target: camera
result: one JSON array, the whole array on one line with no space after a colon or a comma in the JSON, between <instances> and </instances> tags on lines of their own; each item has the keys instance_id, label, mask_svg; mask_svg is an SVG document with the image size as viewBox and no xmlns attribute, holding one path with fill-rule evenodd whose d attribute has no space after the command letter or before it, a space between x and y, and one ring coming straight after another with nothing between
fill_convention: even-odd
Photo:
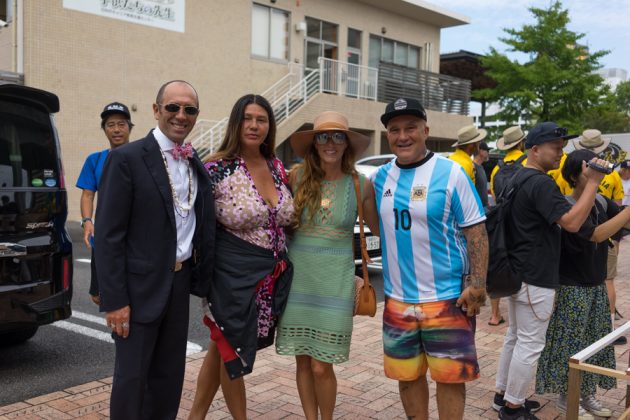
<instances>
[{"instance_id":1,"label":"camera","mask_svg":"<svg viewBox=\"0 0 630 420\"><path fill-rule=\"evenodd\" d=\"M602 166L598 164L590 162L587 162L587 166L601 173L608 174L612 173L616 165L612 163L608 162L607 161L605 166Z\"/></svg>"}]
</instances>

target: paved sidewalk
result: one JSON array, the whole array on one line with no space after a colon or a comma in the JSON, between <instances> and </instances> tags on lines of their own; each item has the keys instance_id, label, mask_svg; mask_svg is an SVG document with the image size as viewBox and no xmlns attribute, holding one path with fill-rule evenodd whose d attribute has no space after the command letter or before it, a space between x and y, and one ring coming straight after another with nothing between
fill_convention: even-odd
<instances>
[{"instance_id":1,"label":"paved sidewalk","mask_svg":"<svg viewBox=\"0 0 630 420\"><path fill-rule=\"evenodd\" d=\"M379 312L375 318L360 317L355 319L350 361L335 368L338 381L338 394L335 418L354 419L374 418L379 419L405 419L404 412L399 399L397 383L384 377L382 369L381 317L383 304L379 304ZM248 418L270 419L303 418L302 411L294 379L295 365L293 358L276 355L272 348L259 352L253 373L246 377L248 404ZM112 377L81 385L0 408L0 420L15 419L102 419L108 417L109 397ZM482 377L467 386L465 419L497 419L497 414L490 408L494 392L494 380L506 325L495 327L488 326L489 304L478 318L476 341ZM615 323L619 325L630 319L630 238L622 242L616 285L618 308L626 318ZM194 397L196 380L205 353L199 353L188 358L179 418L186 419ZM617 388L601 394L601 399L605 405L614 410L612 418L616 418L624 411L626 384L619 382ZM536 414L542 419L562 418L555 408L555 395L536 396L544 407ZM219 391L207 418L212 419L231 418ZM629 346L616 346L617 369L628 368ZM431 383L430 417L438 419L435 399L435 383ZM506 314L506 304L502 301L502 313Z\"/></svg>"}]
</instances>

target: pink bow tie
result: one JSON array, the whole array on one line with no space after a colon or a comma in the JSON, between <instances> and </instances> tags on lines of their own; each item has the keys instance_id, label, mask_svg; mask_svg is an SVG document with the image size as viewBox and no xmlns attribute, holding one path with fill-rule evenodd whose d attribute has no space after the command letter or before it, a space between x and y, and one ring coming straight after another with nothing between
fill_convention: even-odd
<instances>
[{"instance_id":1,"label":"pink bow tie","mask_svg":"<svg viewBox=\"0 0 630 420\"><path fill-rule=\"evenodd\" d=\"M174 159L178 160L182 158L186 158L189 159L193 157L193 148L191 144L192 143L186 143L182 146L183 145L176 144L174 148L171 150L173 155Z\"/></svg>"}]
</instances>

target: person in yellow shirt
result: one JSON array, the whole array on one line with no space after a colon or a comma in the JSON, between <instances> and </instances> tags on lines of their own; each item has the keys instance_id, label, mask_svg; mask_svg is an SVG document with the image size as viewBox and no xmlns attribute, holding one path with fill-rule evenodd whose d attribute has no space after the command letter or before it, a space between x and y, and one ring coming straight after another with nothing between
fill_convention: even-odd
<instances>
[{"instance_id":1,"label":"person in yellow shirt","mask_svg":"<svg viewBox=\"0 0 630 420\"><path fill-rule=\"evenodd\" d=\"M478 150L479 144L487 135L487 131L484 129L477 129L477 127L473 125L468 125L457 131L458 141L451 146L457 149L448 158L461 165L472 182L475 186L475 174L473 161L471 155L476 153Z\"/></svg>"},{"instance_id":2,"label":"person in yellow shirt","mask_svg":"<svg viewBox=\"0 0 630 420\"><path fill-rule=\"evenodd\" d=\"M572 194L573 190L562 176L561 173L564 163L567 157L567 153L563 153L558 169L551 170L547 173L554 179L560 190L563 195L567 196Z\"/></svg>"},{"instance_id":3,"label":"person in yellow shirt","mask_svg":"<svg viewBox=\"0 0 630 420\"><path fill-rule=\"evenodd\" d=\"M581 136L573 140L573 144L576 150L586 149L590 150L599 155L601 155L607 148L612 138L602 137L600 130L588 129L583 132ZM624 194L621 177L617 171L614 171L604 177L599 186L598 193L614 201L616 204L621 205ZM572 193L571 189L568 193Z\"/></svg>"},{"instance_id":4,"label":"person in yellow shirt","mask_svg":"<svg viewBox=\"0 0 630 420\"><path fill-rule=\"evenodd\" d=\"M521 158L524 154L524 145L525 135L520 126L512 126L503 131L503 137L497 140L497 148L503 151L507 151L503 159L503 165L496 165L491 173L490 183L492 196L496 198L496 193L494 187L494 180L496 175L500 168L506 164L511 164ZM525 158L519 163L523 166L527 163L527 159Z\"/></svg>"},{"instance_id":5,"label":"person in yellow shirt","mask_svg":"<svg viewBox=\"0 0 630 420\"><path fill-rule=\"evenodd\" d=\"M616 292L614 282L617 272L617 259L619 248L619 239L612 237L611 242L612 246L609 247L608 252L606 284L608 295L613 326L616 310ZM573 144L576 150L586 149L590 150L599 155L607 149L612 138L606 137L602 137L601 131L594 129L588 129L583 132L581 136L573 140ZM616 170L604 177L599 186L598 193L610 199L620 206L624 196L623 187L620 175ZM625 344L628 340L621 336L614 344Z\"/></svg>"},{"instance_id":6,"label":"person in yellow shirt","mask_svg":"<svg viewBox=\"0 0 630 420\"><path fill-rule=\"evenodd\" d=\"M499 150L506 151L502 164L497 164L491 173L490 186L492 195L496 198L495 187L495 177L499 170L506 165L511 165L518 161L523 167L527 160L524 156L524 145L525 135L520 126L512 126L503 131L503 136L497 140L496 146ZM497 326L505 322L503 317L500 312L500 298L491 298L491 317L487 324L491 326Z\"/></svg>"}]
</instances>

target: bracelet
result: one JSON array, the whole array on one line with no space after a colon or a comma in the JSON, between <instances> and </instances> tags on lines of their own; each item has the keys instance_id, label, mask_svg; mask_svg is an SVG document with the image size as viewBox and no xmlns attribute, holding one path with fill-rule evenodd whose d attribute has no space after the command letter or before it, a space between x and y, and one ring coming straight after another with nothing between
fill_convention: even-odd
<instances>
[{"instance_id":1,"label":"bracelet","mask_svg":"<svg viewBox=\"0 0 630 420\"><path fill-rule=\"evenodd\" d=\"M89 222L93 223L93 222L92 218L88 217L86 217L81 219L81 227L83 228L85 224L85 223L89 221Z\"/></svg>"}]
</instances>

